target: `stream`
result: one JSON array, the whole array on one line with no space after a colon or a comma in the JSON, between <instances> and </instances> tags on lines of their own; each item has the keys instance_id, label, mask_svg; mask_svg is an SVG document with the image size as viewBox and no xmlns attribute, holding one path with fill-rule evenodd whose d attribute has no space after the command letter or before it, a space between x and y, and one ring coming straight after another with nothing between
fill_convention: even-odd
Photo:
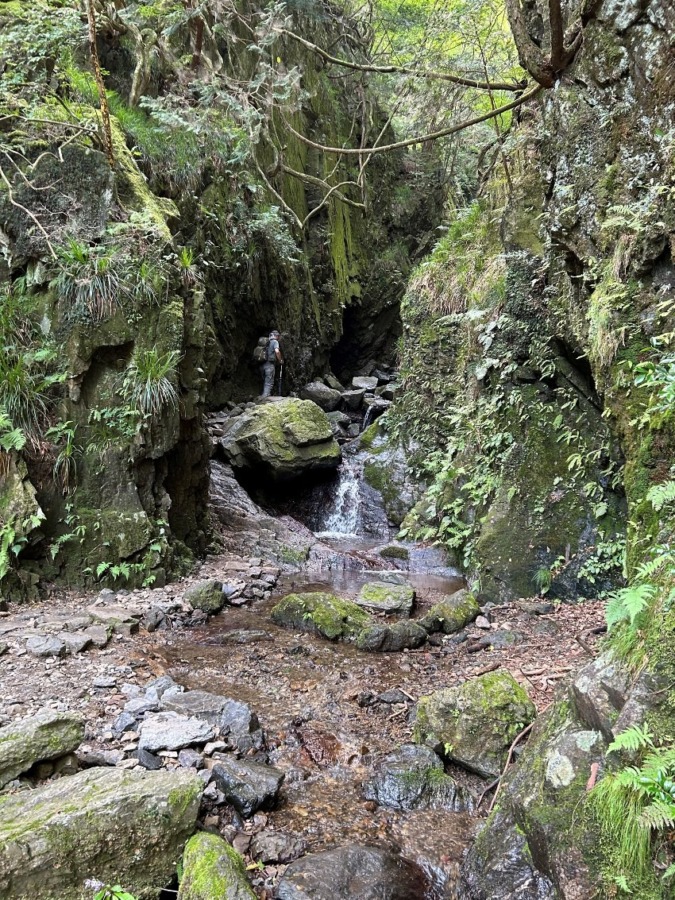
<instances>
[{"instance_id":1,"label":"stream","mask_svg":"<svg viewBox=\"0 0 675 900\"><path fill-rule=\"evenodd\" d=\"M168 674L188 688L205 690L242 700L254 709L266 733L268 762L286 773L278 808L244 823L235 814L225 826L238 851L245 853L256 830L270 829L294 835L312 852L354 843L385 845L420 867L420 898L452 897L462 855L471 840L478 820L468 814L431 809L404 812L364 801L363 787L378 757L411 740L414 702L422 695L452 683L452 662L441 646L425 645L421 650L392 653L364 653L347 643L333 643L316 636L277 627L270 618L271 608L287 593L327 591L352 600L367 581L406 579L416 590L413 618L421 616L433 604L464 586L459 573L448 567L440 550L407 543L408 559L384 560L376 551L392 539L383 511L374 510L369 496L368 532L364 528L364 495L358 456L347 454L336 482L315 486L307 496L289 501L285 512L303 509L304 525L311 527L322 548L313 566L282 576L269 599L226 610L204 627L172 634L161 651ZM479 794L483 783L468 773L447 769L459 782Z\"/></svg>"}]
</instances>

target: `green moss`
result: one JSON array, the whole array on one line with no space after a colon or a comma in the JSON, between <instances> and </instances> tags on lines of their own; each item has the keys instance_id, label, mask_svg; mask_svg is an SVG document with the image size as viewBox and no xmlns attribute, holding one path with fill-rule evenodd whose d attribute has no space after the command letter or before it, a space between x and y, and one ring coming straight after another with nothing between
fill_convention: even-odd
<instances>
[{"instance_id":1,"label":"green moss","mask_svg":"<svg viewBox=\"0 0 675 900\"><path fill-rule=\"evenodd\" d=\"M381 549L380 551L380 556L386 559L389 558L393 559L408 560L409 558L409 550L405 547L397 545L390 545Z\"/></svg>"},{"instance_id":2,"label":"green moss","mask_svg":"<svg viewBox=\"0 0 675 900\"><path fill-rule=\"evenodd\" d=\"M353 640L361 630L372 622L370 616L354 603L326 593L315 592L303 594L292 594L285 597L272 609L271 616L273 621L279 625L317 634L330 640L344 639Z\"/></svg>"},{"instance_id":3,"label":"green moss","mask_svg":"<svg viewBox=\"0 0 675 900\"><path fill-rule=\"evenodd\" d=\"M222 900L236 896L238 900L244 900L249 897L254 900L255 894L248 884L245 863L241 856L219 836L203 832L192 837L188 842L185 849L183 867L183 875L178 896L179 900Z\"/></svg>"}]
</instances>

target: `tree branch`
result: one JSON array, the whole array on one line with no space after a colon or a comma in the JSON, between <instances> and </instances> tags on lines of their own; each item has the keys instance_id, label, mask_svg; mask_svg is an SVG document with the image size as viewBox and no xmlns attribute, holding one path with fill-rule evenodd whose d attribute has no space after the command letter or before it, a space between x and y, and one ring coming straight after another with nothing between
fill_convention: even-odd
<instances>
[{"instance_id":1,"label":"tree branch","mask_svg":"<svg viewBox=\"0 0 675 900\"><path fill-rule=\"evenodd\" d=\"M42 234L49 250L50 254L55 261L58 259L47 233L45 229L34 214L28 209L17 201L14 197L11 184L1 166L0 167L0 177L4 182L7 188L9 202L15 207L19 209L29 216Z\"/></svg>"},{"instance_id":2,"label":"tree branch","mask_svg":"<svg viewBox=\"0 0 675 900\"><path fill-rule=\"evenodd\" d=\"M481 115L438 131L396 142L391 144L365 148L345 148L325 146L311 140L294 129L287 120L282 118L285 126L290 133L304 144L320 151L337 154L361 156L365 153L372 155L388 152L431 141L454 134L503 114L520 106L540 93L543 85L537 85L517 99Z\"/></svg>"},{"instance_id":3,"label":"tree branch","mask_svg":"<svg viewBox=\"0 0 675 900\"><path fill-rule=\"evenodd\" d=\"M525 86L521 83L499 82L491 83L443 72L414 69L402 66L390 65L380 66L369 64L360 64L344 59L333 56L317 45L286 29L278 29L281 33L300 43L320 56L326 61L355 71L385 74L404 74L411 77L445 81L464 86L485 90L497 90L513 92L522 91Z\"/></svg>"}]
</instances>

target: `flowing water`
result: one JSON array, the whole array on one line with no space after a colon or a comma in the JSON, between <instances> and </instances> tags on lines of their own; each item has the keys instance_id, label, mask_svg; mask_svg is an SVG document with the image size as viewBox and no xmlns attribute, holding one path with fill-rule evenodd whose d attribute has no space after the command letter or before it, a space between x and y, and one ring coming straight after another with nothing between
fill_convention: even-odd
<instances>
[{"instance_id":1,"label":"flowing water","mask_svg":"<svg viewBox=\"0 0 675 900\"><path fill-rule=\"evenodd\" d=\"M329 537L335 535L359 535L361 521L362 491L361 493L362 467L355 455L345 457L340 467L337 484L334 489L332 505L325 507L316 532L318 537Z\"/></svg>"}]
</instances>

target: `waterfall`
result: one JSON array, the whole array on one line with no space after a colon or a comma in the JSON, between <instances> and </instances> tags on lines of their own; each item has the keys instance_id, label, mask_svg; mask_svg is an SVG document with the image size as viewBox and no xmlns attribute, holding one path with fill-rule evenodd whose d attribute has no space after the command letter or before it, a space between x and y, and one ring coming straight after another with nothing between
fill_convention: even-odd
<instances>
[{"instance_id":1,"label":"waterfall","mask_svg":"<svg viewBox=\"0 0 675 900\"><path fill-rule=\"evenodd\" d=\"M319 530L319 534L333 534L354 535L359 534L361 497L360 484L361 468L355 459L345 457L340 467L338 481L335 489L332 506L326 508L321 518Z\"/></svg>"}]
</instances>

